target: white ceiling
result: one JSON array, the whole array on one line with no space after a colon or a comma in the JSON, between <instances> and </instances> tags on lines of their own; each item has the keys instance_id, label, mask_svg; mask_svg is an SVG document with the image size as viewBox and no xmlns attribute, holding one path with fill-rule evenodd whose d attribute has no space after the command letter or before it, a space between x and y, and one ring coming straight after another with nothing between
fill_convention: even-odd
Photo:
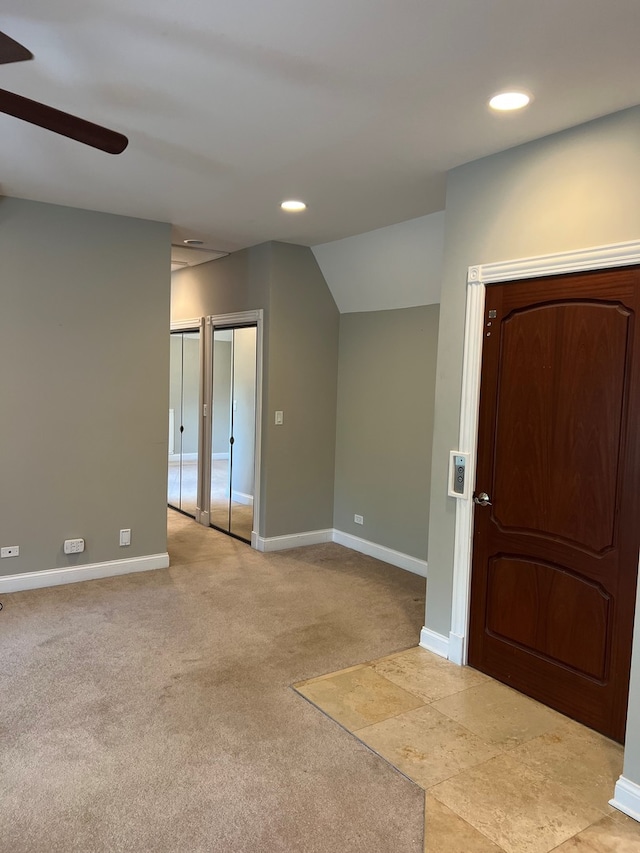
<instances>
[{"instance_id":1,"label":"white ceiling","mask_svg":"<svg viewBox=\"0 0 640 853\"><path fill-rule=\"evenodd\" d=\"M421 216L443 208L445 172L454 166L640 102L640 0L278 0L2 0L0 29L32 50L35 60L0 67L0 86L121 131L131 140L121 156L108 155L5 116L0 116L0 189L4 194L173 223L173 243L188 237L203 239L206 248L228 251L274 239L313 246ZM515 85L533 90L535 102L520 115L489 114L484 103L496 90ZM310 207L303 215L284 214L278 204L285 197L302 197Z\"/></svg>"}]
</instances>

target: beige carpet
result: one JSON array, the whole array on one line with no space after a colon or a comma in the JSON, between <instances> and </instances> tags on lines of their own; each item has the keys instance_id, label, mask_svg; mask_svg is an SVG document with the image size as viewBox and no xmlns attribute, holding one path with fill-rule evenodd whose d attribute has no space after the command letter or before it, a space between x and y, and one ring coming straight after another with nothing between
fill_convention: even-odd
<instances>
[{"instance_id":1,"label":"beige carpet","mask_svg":"<svg viewBox=\"0 0 640 853\"><path fill-rule=\"evenodd\" d=\"M292 690L291 683L415 645L423 620L424 580L332 544L273 554L259 554L245 545L170 511L170 569L4 596L0 620L0 805L2 853L182 852L419 853L422 843L422 797L421 790Z\"/></svg>"}]
</instances>

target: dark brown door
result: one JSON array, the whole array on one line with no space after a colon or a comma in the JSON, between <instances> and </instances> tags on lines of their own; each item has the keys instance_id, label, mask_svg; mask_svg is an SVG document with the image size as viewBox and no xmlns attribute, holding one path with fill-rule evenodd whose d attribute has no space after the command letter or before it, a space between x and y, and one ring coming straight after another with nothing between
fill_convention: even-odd
<instances>
[{"instance_id":1,"label":"dark brown door","mask_svg":"<svg viewBox=\"0 0 640 853\"><path fill-rule=\"evenodd\" d=\"M640 531L640 269L635 268L553 277L487 287L482 371L476 496L485 491L492 505L475 505L471 602L469 664L619 741L624 739Z\"/></svg>"}]
</instances>

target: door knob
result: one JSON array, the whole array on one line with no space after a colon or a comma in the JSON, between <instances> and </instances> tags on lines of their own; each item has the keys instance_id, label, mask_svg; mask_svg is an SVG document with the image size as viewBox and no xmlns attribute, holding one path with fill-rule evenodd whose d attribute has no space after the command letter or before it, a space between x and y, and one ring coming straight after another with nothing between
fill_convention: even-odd
<instances>
[{"instance_id":1,"label":"door knob","mask_svg":"<svg viewBox=\"0 0 640 853\"><path fill-rule=\"evenodd\" d=\"M475 504L482 506L488 506L492 505L489 496L486 492L482 492L475 496L474 496L473 500Z\"/></svg>"}]
</instances>

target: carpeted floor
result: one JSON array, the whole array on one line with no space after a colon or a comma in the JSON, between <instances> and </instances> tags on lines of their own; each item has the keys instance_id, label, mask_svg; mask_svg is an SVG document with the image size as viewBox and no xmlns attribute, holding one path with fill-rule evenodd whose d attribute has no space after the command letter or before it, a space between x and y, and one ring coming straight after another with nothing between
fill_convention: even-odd
<instances>
[{"instance_id":1,"label":"carpeted floor","mask_svg":"<svg viewBox=\"0 0 640 853\"><path fill-rule=\"evenodd\" d=\"M0 852L5 853L120 853L211 853L280 853L418 853L422 848L422 791L291 689L292 683L415 645L423 622L424 583L422 579L333 544L262 555L245 545L170 511L170 569L4 596L0 620Z\"/></svg>"}]
</instances>

